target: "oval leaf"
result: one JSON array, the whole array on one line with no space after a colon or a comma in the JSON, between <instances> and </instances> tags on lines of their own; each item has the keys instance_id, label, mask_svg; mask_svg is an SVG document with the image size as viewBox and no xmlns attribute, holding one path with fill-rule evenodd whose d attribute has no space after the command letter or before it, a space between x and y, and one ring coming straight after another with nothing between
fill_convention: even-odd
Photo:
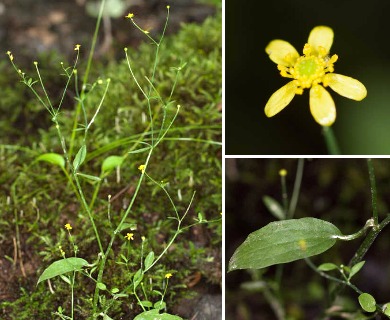
<instances>
[{"instance_id":1,"label":"oval leaf","mask_svg":"<svg viewBox=\"0 0 390 320\"><path fill-rule=\"evenodd\" d=\"M332 263L323 263L325 264L321 264L317 269L320 271L329 271L333 270L338 269L338 266Z\"/></svg>"},{"instance_id":2,"label":"oval leaf","mask_svg":"<svg viewBox=\"0 0 390 320\"><path fill-rule=\"evenodd\" d=\"M367 311L368 312L374 312L376 309L376 302L374 298L374 297L367 293L362 293L358 298L360 304L363 310Z\"/></svg>"},{"instance_id":3,"label":"oval leaf","mask_svg":"<svg viewBox=\"0 0 390 320\"><path fill-rule=\"evenodd\" d=\"M62 168L66 167L65 166L65 162L64 158L60 154L54 153L47 153L39 156L36 160L39 161L45 161L52 164L57 165Z\"/></svg>"},{"instance_id":4,"label":"oval leaf","mask_svg":"<svg viewBox=\"0 0 390 320\"><path fill-rule=\"evenodd\" d=\"M154 309L152 310L151 310L143 312L134 318L134 320L157 320L155 319L162 320L182 320L182 318L181 317L165 313L160 314L159 311L159 310Z\"/></svg>"},{"instance_id":5,"label":"oval leaf","mask_svg":"<svg viewBox=\"0 0 390 320\"><path fill-rule=\"evenodd\" d=\"M69 272L81 270L80 269L85 266L89 264L88 263L87 261L83 259L74 257L69 257L71 258L67 258L57 261L53 262L50 266L46 268L39 278L37 284L45 280L50 279L55 277Z\"/></svg>"},{"instance_id":6,"label":"oval leaf","mask_svg":"<svg viewBox=\"0 0 390 320\"><path fill-rule=\"evenodd\" d=\"M73 162L73 166L75 171L77 171L80 165L84 162L87 152L86 146L87 145L83 144L77 153Z\"/></svg>"},{"instance_id":7,"label":"oval leaf","mask_svg":"<svg viewBox=\"0 0 390 320\"><path fill-rule=\"evenodd\" d=\"M109 156L103 161L101 170L104 172L110 171L115 168L121 165L124 159L124 157L120 156Z\"/></svg>"},{"instance_id":8,"label":"oval leaf","mask_svg":"<svg viewBox=\"0 0 390 320\"><path fill-rule=\"evenodd\" d=\"M262 199L265 205L272 215L273 214L277 219L282 220L286 219L285 218L285 213L281 205L280 205L278 201L271 197L266 195Z\"/></svg>"},{"instance_id":9,"label":"oval leaf","mask_svg":"<svg viewBox=\"0 0 390 320\"><path fill-rule=\"evenodd\" d=\"M290 262L319 254L329 249L335 244L336 240L334 236L340 236L341 232L336 226L326 221L309 217L308 218L284 220L270 223L264 227L250 234L244 242L237 248L229 262L229 271L240 269L258 269L277 264Z\"/></svg>"},{"instance_id":10,"label":"oval leaf","mask_svg":"<svg viewBox=\"0 0 390 320\"><path fill-rule=\"evenodd\" d=\"M146 256L145 260L144 265L145 263L145 270L149 269L152 264L154 260L154 252L152 251Z\"/></svg>"}]
</instances>

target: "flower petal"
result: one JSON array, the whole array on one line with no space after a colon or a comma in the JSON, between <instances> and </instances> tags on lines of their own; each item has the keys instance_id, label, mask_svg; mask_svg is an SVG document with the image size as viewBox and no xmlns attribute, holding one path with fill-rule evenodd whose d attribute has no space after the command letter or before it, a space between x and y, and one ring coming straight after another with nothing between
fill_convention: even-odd
<instances>
[{"instance_id":1,"label":"flower petal","mask_svg":"<svg viewBox=\"0 0 390 320\"><path fill-rule=\"evenodd\" d=\"M336 110L334 102L331 96L327 90L320 85L314 85L310 90L310 108L312 115L316 121L318 123L323 126L329 126L333 124L336 118Z\"/></svg>"},{"instance_id":2,"label":"flower petal","mask_svg":"<svg viewBox=\"0 0 390 320\"><path fill-rule=\"evenodd\" d=\"M328 85L336 92L343 96L353 100L360 101L367 96L367 91L364 85L359 81L353 78L339 74L331 73L324 76L324 85Z\"/></svg>"},{"instance_id":3,"label":"flower petal","mask_svg":"<svg viewBox=\"0 0 390 320\"><path fill-rule=\"evenodd\" d=\"M278 113L288 105L291 101L294 98L297 86L296 85L295 81L291 81L285 85L278 90L271 96L266 105L264 110L267 117L271 117Z\"/></svg>"},{"instance_id":4,"label":"flower petal","mask_svg":"<svg viewBox=\"0 0 390 320\"><path fill-rule=\"evenodd\" d=\"M294 61L299 57L299 53L297 51L289 42L282 40L274 40L270 42L266 48L266 52L269 56L271 60L277 64L279 64L285 66L291 66Z\"/></svg>"},{"instance_id":5,"label":"flower petal","mask_svg":"<svg viewBox=\"0 0 390 320\"><path fill-rule=\"evenodd\" d=\"M313 28L310 34L308 39L308 43L313 47L316 52L320 52L318 48L322 47L326 50L325 54L328 54L332 45L333 41L334 34L332 29L326 26L318 26L314 28Z\"/></svg>"}]
</instances>

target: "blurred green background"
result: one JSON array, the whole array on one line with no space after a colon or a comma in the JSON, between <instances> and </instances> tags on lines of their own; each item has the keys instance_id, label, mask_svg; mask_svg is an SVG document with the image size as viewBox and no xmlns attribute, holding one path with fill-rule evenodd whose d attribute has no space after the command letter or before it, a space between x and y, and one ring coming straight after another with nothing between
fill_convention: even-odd
<instances>
[{"instance_id":1,"label":"blurred green background","mask_svg":"<svg viewBox=\"0 0 390 320\"><path fill-rule=\"evenodd\" d=\"M366 159L313 159L304 161L304 166L301 189L294 218L314 217L328 221L336 225L343 234L351 234L361 229L372 214L371 193ZM276 219L263 204L262 197L267 194L282 203L281 183L279 169L285 169L289 172L286 177L287 192L290 200L293 189L298 159L226 159L226 215L226 232L226 267L233 253L249 234ZM328 289L333 285L311 270L302 259L285 265L281 283L282 297L289 319L342 319L337 317L322 318L324 310L329 307ZM247 270L232 271L226 275L226 320L261 320L276 319L262 291L250 291L244 289L243 284L251 280L251 272ZM360 289L373 295L381 304L390 300L390 268L388 254L390 247L390 228L388 225L379 235L365 257L366 264L353 281ZM382 221L390 209L390 159L373 159L373 165L375 170L378 200L379 221ZM347 242L339 242L325 253L312 257L313 262L317 265L326 262L346 265L362 242L363 238ZM336 304L349 312L360 310L356 293L348 288L342 292ZM277 268L273 266L252 272L271 287ZM358 319L356 316L348 319Z\"/></svg>"},{"instance_id":2,"label":"blurred green background","mask_svg":"<svg viewBox=\"0 0 390 320\"><path fill-rule=\"evenodd\" d=\"M390 154L390 142L387 138L390 127L389 123L390 109L390 49L388 19L390 8L390 2L381 0L358 0L354 1L316 0L245 1L229 0L226 4L226 82L225 109L226 154L328 154L321 131L321 127L313 120L309 110L309 97L307 89L302 96L296 96L290 104L280 113L272 118L267 118L264 113L264 106L272 94L290 80L280 76L275 64L270 60L265 52L266 45L272 40L277 38L289 41L301 54L304 45L312 28L318 25L328 25L334 30L335 36L331 54L337 54L339 58L335 65L335 72L355 78L362 82L368 90L368 96L361 102L350 100L339 95L329 89L337 107L337 118L333 127L343 154Z\"/></svg>"}]
</instances>

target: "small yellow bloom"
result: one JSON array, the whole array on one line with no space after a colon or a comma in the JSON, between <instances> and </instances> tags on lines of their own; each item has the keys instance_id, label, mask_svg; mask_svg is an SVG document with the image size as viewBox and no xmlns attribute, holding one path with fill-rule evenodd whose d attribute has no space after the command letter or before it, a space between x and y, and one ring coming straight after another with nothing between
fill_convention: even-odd
<instances>
[{"instance_id":1,"label":"small yellow bloom","mask_svg":"<svg viewBox=\"0 0 390 320\"><path fill-rule=\"evenodd\" d=\"M126 238L130 241L130 240L134 240L134 236L133 238L134 234L132 233L127 233L125 237Z\"/></svg>"},{"instance_id":2,"label":"small yellow bloom","mask_svg":"<svg viewBox=\"0 0 390 320\"><path fill-rule=\"evenodd\" d=\"M334 102L328 91L324 87L328 86L336 92L343 96L353 100L360 101L366 97L367 91L364 85L356 79L342 75L334 73L334 64L338 59L337 55L330 56L329 52L333 42L333 30L325 26L317 26L310 33L308 40L303 49L302 57L291 44L283 40L274 40L270 42L266 48L266 52L272 61L276 63L281 76L294 79L272 94L265 107L265 113L267 117L271 117L278 113L288 105L296 94L302 94L305 89L310 89L310 110L316 122L323 126L329 126L333 124L336 118L336 110Z\"/></svg>"},{"instance_id":3,"label":"small yellow bloom","mask_svg":"<svg viewBox=\"0 0 390 320\"><path fill-rule=\"evenodd\" d=\"M143 164L139 166L138 168L143 174L145 172L146 166Z\"/></svg>"},{"instance_id":4,"label":"small yellow bloom","mask_svg":"<svg viewBox=\"0 0 390 320\"><path fill-rule=\"evenodd\" d=\"M75 51L79 51L81 45L80 44L76 44L74 49Z\"/></svg>"},{"instance_id":5,"label":"small yellow bloom","mask_svg":"<svg viewBox=\"0 0 390 320\"><path fill-rule=\"evenodd\" d=\"M126 15L125 18L131 19L135 16L134 15L133 13L128 13L127 17Z\"/></svg>"},{"instance_id":6,"label":"small yellow bloom","mask_svg":"<svg viewBox=\"0 0 390 320\"><path fill-rule=\"evenodd\" d=\"M72 230L72 226L68 223L66 225L65 223L65 228L68 230Z\"/></svg>"},{"instance_id":7,"label":"small yellow bloom","mask_svg":"<svg viewBox=\"0 0 390 320\"><path fill-rule=\"evenodd\" d=\"M279 175L283 177L287 175L287 170L286 169L282 169L279 171Z\"/></svg>"},{"instance_id":8,"label":"small yellow bloom","mask_svg":"<svg viewBox=\"0 0 390 320\"><path fill-rule=\"evenodd\" d=\"M165 278L168 279L172 277L172 273L167 273L166 275L165 273Z\"/></svg>"}]
</instances>

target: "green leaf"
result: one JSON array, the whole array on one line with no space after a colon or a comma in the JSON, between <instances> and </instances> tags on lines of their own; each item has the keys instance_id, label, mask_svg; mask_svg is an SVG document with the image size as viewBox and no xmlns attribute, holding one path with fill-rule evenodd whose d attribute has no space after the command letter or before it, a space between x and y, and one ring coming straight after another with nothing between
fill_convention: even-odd
<instances>
[{"instance_id":1,"label":"green leaf","mask_svg":"<svg viewBox=\"0 0 390 320\"><path fill-rule=\"evenodd\" d=\"M152 251L146 256L144 264L145 266L145 270L149 269L152 264L154 260L154 252Z\"/></svg>"},{"instance_id":2,"label":"green leaf","mask_svg":"<svg viewBox=\"0 0 390 320\"><path fill-rule=\"evenodd\" d=\"M348 277L349 281L353 276L359 272L364 265L365 263L365 261L362 261L356 264L352 267L349 275Z\"/></svg>"},{"instance_id":3,"label":"green leaf","mask_svg":"<svg viewBox=\"0 0 390 320\"><path fill-rule=\"evenodd\" d=\"M152 310L151 310L143 312L135 317L134 320L183 320L181 317L165 313L159 314L159 310L155 309L154 309Z\"/></svg>"},{"instance_id":4,"label":"green leaf","mask_svg":"<svg viewBox=\"0 0 390 320\"><path fill-rule=\"evenodd\" d=\"M338 269L338 266L332 263L324 263L320 265L317 269L320 271L329 271L333 270Z\"/></svg>"},{"instance_id":5,"label":"green leaf","mask_svg":"<svg viewBox=\"0 0 390 320\"><path fill-rule=\"evenodd\" d=\"M374 298L374 297L367 293L362 293L358 298L360 304L363 310L369 312L374 312L376 309L376 302Z\"/></svg>"},{"instance_id":6,"label":"green leaf","mask_svg":"<svg viewBox=\"0 0 390 320\"><path fill-rule=\"evenodd\" d=\"M114 320L114 319L105 314L103 316L103 320Z\"/></svg>"},{"instance_id":7,"label":"green leaf","mask_svg":"<svg viewBox=\"0 0 390 320\"><path fill-rule=\"evenodd\" d=\"M71 285L71 280L69 279L70 278L64 275L60 275L60 278L65 282L70 285Z\"/></svg>"},{"instance_id":8,"label":"green leaf","mask_svg":"<svg viewBox=\"0 0 390 320\"><path fill-rule=\"evenodd\" d=\"M151 308L153 305L153 303L149 301L141 301L138 303L142 306L147 308Z\"/></svg>"},{"instance_id":9,"label":"green leaf","mask_svg":"<svg viewBox=\"0 0 390 320\"><path fill-rule=\"evenodd\" d=\"M119 166L123 163L124 159L124 157L120 156L110 156L103 160L101 171L103 172L107 172L112 170Z\"/></svg>"},{"instance_id":10,"label":"green leaf","mask_svg":"<svg viewBox=\"0 0 390 320\"><path fill-rule=\"evenodd\" d=\"M140 269L134 274L133 279L133 281L134 289L138 287L138 286L142 280L144 275L143 271Z\"/></svg>"},{"instance_id":11,"label":"green leaf","mask_svg":"<svg viewBox=\"0 0 390 320\"><path fill-rule=\"evenodd\" d=\"M120 230L117 230L120 232L126 229L130 229L132 231L137 229L137 224L133 223L128 223L126 222L122 224Z\"/></svg>"},{"instance_id":12,"label":"green leaf","mask_svg":"<svg viewBox=\"0 0 390 320\"><path fill-rule=\"evenodd\" d=\"M101 181L101 178L96 176L84 174L79 172L77 172L77 175L88 180L95 181Z\"/></svg>"},{"instance_id":13,"label":"green leaf","mask_svg":"<svg viewBox=\"0 0 390 320\"><path fill-rule=\"evenodd\" d=\"M81 268L89 264L88 263L87 261L83 259L74 257L70 257L72 258L67 258L57 261L53 262L50 266L46 268L39 278L37 284L41 282L69 272L82 270L81 269Z\"/></svg>"},{"instance_id":14,"label":"green leaf","mask_svg":"<svg viewBox=\"0 0 390 320\"><path fill-rule=\"evenodd\" d=\"M384 314L388 316L390 316L390 303L387 303L383 305Z\"/></svg>"},{"instance_id":15,"label":"green leaf","mask_svg":"<svg viewBox=\"0 0 390 320\"><path fill-rule=\"evenodd\" d=\"M97 286L99 290L106 290L107 288L105 284L101 282L99 282L95 285Z\"/></svg>"},{"instance_id":16,"label":"green leaf","mask_svg":"<svg viewBox=\"0 0 390 320\"><path fill-rule=\"evenodd\" d=\"M36 160L39 161L45 161L52 164L56 165L62 168L66 167L65 166L65 162L64 158L60 154L54 153L47 153L39 156Z\"/></svg>"},{"instance_id":17,"label":"green leaf","mask_svg":"<svg viewBox=\"0 0 390 320\"><path fill-rule=\"evenodd\" d=\"M166 308L166 303L163 301L159 300L159 301L155 303L153 307L155 308L153 309L161 310Z\"/></svg>"},{"instance_id":18,"label":"green leaf","mask_svg":"<svg viewBox=\"0 0 390 320\"><path fill-rule=\"evenodd\" d=\"M247 238L236 250L230 260L228 269L231 271L238 269L258 269L277 264L285 263L316 255L322 253L330 248L335 244L336 240L335 236L342 235L339 229L332 224L326 221L310 217L306 218L294 219L272 222L260 229L250 234Z\"/></svg>"},{"instance_id":19,"label":"green leaf","mask_svg":"<svg viewBox=\"0 0 390 320\"><path fill-rule=\"evenodd\" d=\"M272 215L273 214L277 219L282 220L286 219L285 218L285 213L282 207L278 201L273 198L269 196L265 195L262 199L265 205Z\"/></svg>"},{"instance_id":20,"label":"green leaf","mask_svg":"<svg viewBox=\"0 0 390 320\"><path fill-rule=\"evenodd\" d=\"M87 151L86 146L87 145L83 144L77 153L73 162L73 166L75 171L77 171L79 167L84 161L86 157Z\"/></svg>"}]
</instances>

